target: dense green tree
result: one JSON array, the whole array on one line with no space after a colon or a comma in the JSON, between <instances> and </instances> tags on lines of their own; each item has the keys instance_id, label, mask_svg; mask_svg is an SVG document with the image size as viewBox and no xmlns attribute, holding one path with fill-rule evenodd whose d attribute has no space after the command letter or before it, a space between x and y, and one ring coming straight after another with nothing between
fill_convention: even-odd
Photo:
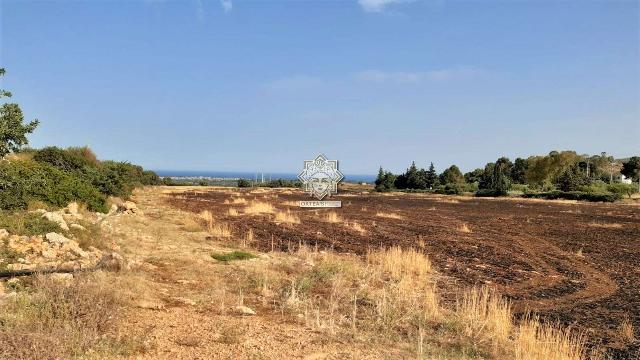
<instances>
[{"instance_id":1,"label":"dense green tree","mask_svg":"<svg viewBox=\"0 0 640 360\"><path fill-rule=\"evenodd\" d=\"M394 189L394 184L396 180L396 176L390 172L386 172L380 167L379 171L378 176L375 182L375 187L376 191L389 191Z\"/></svg>"},{"instance_id":2,"label":"dense green tree","mask_svg":"<svg viewBox=\"0 0 640 360\"><path fill-rule=\"evenodd\" d=\"M456 165L452 165L443 171L439 178L441 184L459 184L465 182L464 176Z\"/></svg>"},{"instance_id":3,"label":"dense green tree","mask_svg":"<svg viewBox=\"0 0 640 360\"><path fill-rule=\"evenodd\" d=\"M0 108L0 158L12 152L18 151L21 147L28 144L26 135L33 132L39 123L37 119L29 123L25 124L23 114L18 104L12 103L4 103ZM0 98L5 97L11 97L11 92L0 89ZM5 74L5 69L0 68L0 77Z\"/></svg>"},{"instance_id":4,"label":"dense green tree","mask_svg":"<svg viewBox=\"0 0 640 360\"><path fill-rule=\"evenodd\" d=\"M493 173L495 165L496 164L492 162L486 164L479 182L479 189L485 189L489 190L492 189L493 179Z\"/></svg>"},{"instance_id":5,"label":"dense green tree","mask_svg":"<svg viewBox=\"0 0 640 360\"><path fill-rule=\"evenodd\" d=\"M470 184L477 183L479 184L481 180L484 170L479 168L476 169L470 172L465 173L464 176L465 182L469 183Z\"/></svg>"},{"instance_id":6,"label":"dense green tree","mask_svg":"<svg viewBox=\"0 0 640 360\"><path fill-rule=\"evenodd\" d=\"M407 188L412 189L425 189L426 186L423 175L422 175L420 170L416 166L414 161L408 169L406 174Z\"/></svg>"},{"instance_id":7,"label":"dense green tree","mask_svg":"<svg viewBox=\"0 0 640 360\"><path fill-rule=\"evenodd\" d=\"M435 169L433 162L431 162L429 168L425 173L425 186L427 189L431 189L435 188L438 184L439 182L438 175Z\"/></svg>"},{"instance_id":8,"label":"dense green tree","mask_svg":"<svg viewBox=\"0 0 640 360\"><path fill-rule=\"evenodd\" d=\"M556 151L552 151L546 156L536 156L528 159L529 165L526 171L525 177L528 184L537 185L553 184L561 174L568 168L572 166L582 158L574 151L564 151L560 152Z\"/></svg>"},{"instance_id":9,"label":"dense green tree","mask_svg":"<svg viewBox=\"0 0 640 360\"><path fill-rule=\"evenodd\" d=\"M557 182L556 184L559 189L563 191L578 191L583 186L589 185L591 182L585 171L581 168L579 163L578 163L568 168L557 178Z\"/></svg>"},{"instance_id":10,"label":"dense green tree","mask_svg":"<svg viewBox=\"0 0 640 360\"><path fill-rule=\"evenodd\" d=\"M511 185L510 175L511 171L513 165L509 159L505 157L500 157L496 162L493 168L492 180L491 181L491 189L498 195L506 195Z\"/></svg>"},{"instance_id":11,"label":"dense green tree","mask_svg":"<svg viewBox=\"0 0 640 360\"><path fill-rule=\"evenodd\" d=\"M525 175L529 164L527 160L522 158L516 158L510 172L510 177L513 183L524 184L526 181Z\"/></svg>"}]
</instances>

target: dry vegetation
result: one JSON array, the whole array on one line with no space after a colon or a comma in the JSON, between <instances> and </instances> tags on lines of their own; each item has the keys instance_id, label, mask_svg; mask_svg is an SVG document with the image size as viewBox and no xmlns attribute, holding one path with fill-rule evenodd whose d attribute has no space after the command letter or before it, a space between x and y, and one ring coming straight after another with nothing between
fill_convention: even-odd
<instances>
[{"instance_id":1,"label":"dry vegetation","mask_svg":"<svg viewBox=\"0 0 640 360\"><path fill-rule=\"evenodd\" d=\"M120 334L117 330L122 318L122 308L131 305L133 293L144 292L134 276L129 274L108 274L101 272L62 277L48 276L38 276L32 279L18 280L15 284L16 295L0 302L0 359L58 359L84 356L89 352L98 358L120 355L129 355L143 348L142 340L131 334Z\"/></svg>"},{"instance_id":2,"label":"dry vegetation","mask_svg":"<svg viewBox=\"0 0 640 360\"><path fill-rule=\"evenodd\" d=\"M295 224L300 223L300 218L292 214L290 210L287 209L286 211L278 211L275 215L275 221L277 222L286 223L290 223Z\"/></svg>"},{"instance_id":3,"label":"dry vegetation","mask_svg":"<svg viewBox=\"0 0 640 360\"><path fill-rule=\"evenodd\" d=\"M245 206L244 213L247 214L257 214L274 213L275 209L273 205L269 203L265 202L256 201L252 201L246 208Z\"/></svg>"},{"instance_id":4,"label":"dry vegetation","mask_svg":"<svg viewBox=\"0 0 640 360\"><path fill-rule=\"evenodd\" d=\"M380 212L376 213L376 216L384 218L393 219L402 219L404 218L400 215L395 213L387 213Z\"/></svg>"}]
</instances>

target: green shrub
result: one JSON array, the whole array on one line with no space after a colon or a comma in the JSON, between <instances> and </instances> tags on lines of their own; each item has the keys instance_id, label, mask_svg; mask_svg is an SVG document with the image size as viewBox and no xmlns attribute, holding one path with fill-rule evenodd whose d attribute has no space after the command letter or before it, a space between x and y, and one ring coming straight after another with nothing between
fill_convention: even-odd
<instances>
[{"instance_id":1,"label":"green shrub","mask_svg":"<svg viewBox=\"0 0 640 360\"><path fill-rule=\"evenodd\" d=\"M613 193L618 194L621 196L627 195L630 199L633 194L634 194L638 192L638 186L634 184L614 183L615 184L610 184L606 187L609 192Z\"/></svg>"},{"instance_id":2,"label":"green shrub","mask_svg":"<svg viewBox=\"0 0 640 360\"><path fill-rule=\"evenodd\" d=\"M581 200L596 202L613 202L622 198L621 194L609 193L593 193L577 191L568 191L568 192L557 190L555 191L547 192L525 193L522 197L529 198L554 199Z\"/></svg>"},{"instance_id":3,"label":"green shrub","mask_svg":"<svg viewBox=\"0 0 640 360\"><path fill-rule=\"evenodd\" d=\"M250 253L242 251L231 251L233 252L225 253L214 253L210 255L216 260L226 262L234 260L245 260L249 259L256 258L256 256Z\"/></svg>"},{"instance_id":4,"label":"green shrub","mask_svg":"<svg viewBox=\"0 0 640 360\"><path fill-rule=\"evenodd\" d=\"M242 188L251 187L252 185L250 181L246 179L239 179L237 185L238 187Z\"/></svg>"},{"instance_id":5,"label":"green shrub","mask_svg":"<svg viewBox=\"0 0 640 360\"><path fill-rule=\"evenodd\" d=\"M73 201L85 203L90 210L106 212L106 196L88 182L77 176L60 170L48 164L29 161L15 161L13 162L5 162L0 164L0 209L8 210L15 209L25 209L30 201L36 200L51 204L58 207L62 207Z\"/></svg>"},{"instance_id":6,"label":"green shrub","mask_svg":"<svg viewBox=\"0 0 640 360\"><path fill-rule=\"evenodd\" d=\"M28 236L44 234L51 232L59 232L62 230L57 223L48 220L44 218L38 213L32 213L24 211L9 212L5 211L0 211L0 229L6 229L9 233L17 235L26 235Z\"/></svg>"},{"instance_id":7,"label":"green shrub","mask_svg":"<svg viewBox=\"0 0 640 360\"><path fill-rule=\"evenodd\" d=\"M77 151L69 151L54 147L47 147L36 151L33 160L42 163L48 164L56 168L67 172L78 171L90 165L90 161L85 157L84 157Z\"/></svg>"}]
</instances>

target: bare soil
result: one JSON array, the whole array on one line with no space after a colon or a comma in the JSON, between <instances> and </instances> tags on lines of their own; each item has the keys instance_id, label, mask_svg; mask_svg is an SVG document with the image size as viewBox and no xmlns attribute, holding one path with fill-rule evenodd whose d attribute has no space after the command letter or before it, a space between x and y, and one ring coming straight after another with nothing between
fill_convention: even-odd
<instances>
[{"instance_id":1,"label":"bare soil","mask_svg":"<svg viewBox=\"0 0 640 360\"><path fill-rule=\"evenodd\" d=\"M635 358L640 351L640 342L623 341L618 328L626 317L633 323L636 339L640 338L640 208L636 205L514 199L496 199L397 193L383 194L355 191L343 191L331 200L342 200L343 208L330 210L300 209L294 202L309 199L299 190L270 190L258 191L247 189L231 190L205 188L184 192L178 190L166 199L175 208L196 213L205 210L211 211L216 219L229 223L235 235L242 235L251 229L255 239L254 246L263 251L293 249L302 244L364 255L368 249L396 245L423 249L446 278L454 279L458 286L485 285L493 287L510 299L519 315L533 310L546 320L558 322L585 332L591 344L607 347L614 358ZM233 207L241 213L244 205L224 204L231 196L271 203L280 211L289 210L302 221L298 224L280 224L275 222L273 214L230 216L227 211ZM336 223L324 221L325 213L335 211L342 220ZM359 231L347 225L355 222L365 230ZM453 302L455 292L450 291L447 300ZM384 217L380 214L391 214L395 217Z\"/></svg>"}]
</instances>

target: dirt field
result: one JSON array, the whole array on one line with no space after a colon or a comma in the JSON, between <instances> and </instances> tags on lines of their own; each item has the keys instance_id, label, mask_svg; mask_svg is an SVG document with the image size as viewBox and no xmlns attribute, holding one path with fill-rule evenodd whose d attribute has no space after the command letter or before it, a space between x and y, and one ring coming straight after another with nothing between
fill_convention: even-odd
<instances>
[{"instance_id":1,"label":"dirt field","mask_svg":"<svg viewBox=\"0 0 640 360\"><path fill-rule=\"evenodd\" d=\"M210 210L217 219L230 223L235 235L242 235L252 229L254 240L253 246L266 251L273 249L284 250L295 248L301 243L342 252L366 253L369 248L393 245L423 249L435 263L445 282L454 282L461 286L484 284L494 287L513 301L514 308L521 313L532 310L549 320L586 331L591 343L607 346L616 358L631 358L640 351L640 265L640 207L631 205L560 202L510 199L486 199L410 194L378 194L344 191L334 198L343 201L343 208L332 210L300 209L295 202L309 199L299 190L251 190L210 189L176 193L168 201L177 208L194 212ZM271 203L279 211L287 212L300 219L300 223L277 223L273 213L239 216L229 215L230 207L241 213L247 204L232 203L233 198ZM624 341L619 328L626 318L633 324L636 341ZM336 212L338 219L327 218L329 212Z\"/></svg>"}]
</instances>

